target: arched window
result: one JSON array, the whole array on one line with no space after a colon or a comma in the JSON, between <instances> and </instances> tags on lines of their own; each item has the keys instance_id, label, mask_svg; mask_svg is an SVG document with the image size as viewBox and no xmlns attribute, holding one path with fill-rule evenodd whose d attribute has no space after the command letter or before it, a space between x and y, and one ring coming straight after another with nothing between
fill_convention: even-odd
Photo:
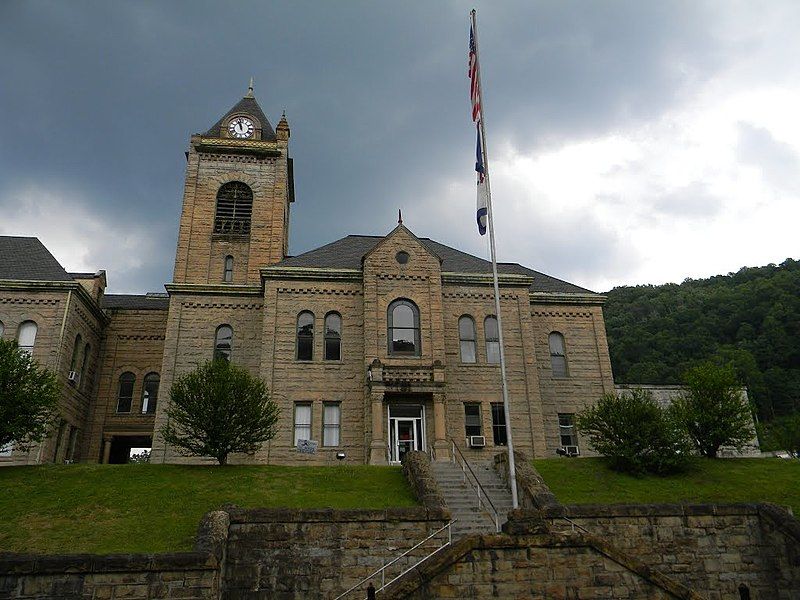
<instances>
[{"instance_id":1,"label":"arched window","mask_svg":"<svg viewBox=\"0 0 800 600\"><path fill-rule=\"evenodd\" d=\"M459 319L458 324L460 347L461 363L476 363L476 340L475 323L471 316L465 315Z\"/></svg>"},{"instance_id":2,"label":"arched window","mask_svg":"<svg viewBox=\"0 0 800 600\"><path fill-rule=\"evenodd\" d=\"M141 410L142 414L154 414L156 410L158 392L160 380L159 373L151 372L145 376L143 381L142 398L142 406Z\"/></svg>"},{"instance_id":3,"label":"arched window","mask_svg":"<svg viewBox=\"0 0 800 600\"><path fill-rule=\"evenodd\" d=\"M213 358L216 360L219 359L230 360L232 352L232 343L233 331L231 326L227 325L221 325L216 329Z\"/></svg>"},{"instance_id":4,"label":"arched window","mask_svg":"<svg viewBox=\"0 0 800 600\"><path fill-rule=\"evenodd\" d=\"M499 331L497 319L495 316L487 316L484 322L484 328L486 349L487 363L494 364L500 363L500 350Z\"/></svg>"},{"instance_id":5,"label":"arched window","mask_svg":"<svg viewBox=\"0 0 800 600\"><path fill-rule=\"evenodd\" d=\"M325 320L324 343L324 360L341 360L341 336L342 320L340 315L334 311L326 315Z\"/></svg>"},{"instance_id":6,"label":"arched window","mask_svg":"<svg viewBox=\"0 0 800 600\"><path fill-rule=\"evenodd\" d=\"M552 377L568 377L568 372L564 338L562 334L558 332L552 332L549 336L549 344L551 363Z\"/></svg>"},{"instance_id":7,"label":"arched window","mask_svg":"<svg viewBox=\"0 0 800 600\"><path fill-rule=\"evenodd\" d=\"M117 413L129 413L131 409L135 379L135 375L130 372L124 372L119 379Z\"/></svg>"},{"instance_id":8,"label":"arched window","mask_svg":"<svg viewBox=\"0 0 800 600\"><path fill-rule=\"evenodd\" d=\"M313 359L314 325L314 314L309 311L304 311L298 314L296 337L297 337L296 348L296 360L309 361Z\"/></svg>"},{"instance_id":9,"label":"arched window","mask_svg":"<svg viewBox=\"0 0 800 600\"><path fill-rule=\"evenodd\" d=\"M225 257L224 265L223 282L233 282L233 256L229 255Z\"/></svg>"},{"instance_id":10,"label":"arched window","mask_svg":"<svg viewBox=\"0 0 800 600\"><path fill-rule=\"evenodd\" d=\"M222 185L217 194L216 209L214 225L214 233L220 234L249 235L250 231L252 211L253 195L252 191L245 183L234 181Z\"/></svg>"},{"instance_id":11,"label":"arched window","mask_svg":"<svg viewBox=\"0 0 800 600\"><path fill-rule=\"evenodd\" d=\"M388 351L390 355L404 355L417 356L421 355L419 310L415 304L409 300L403 299L394 300L389 306L387 315L388 325Z\"/></svg>"},{"instance_id":12,"label":"arched window","mask_svg":"<svg viewBox=\"0 0 800 600\"><path fill-rule=\"evenodd\" d=\"M19 326L17 340L19 349L29 354L32 353L35 343L38 327L36 323L32 321L25 321Z\"/></svg>"},{"instance_id":13,"label":"arched window","mask_svg":"<svg viewBox=\"0 0 800 600\"><path fill-rule=\"evenodd\" d=\"M0 339L3 335L4 331L4 325L2 321L0 321Z\"/></svg>"},{"instance_id":14,"label":"arched window","mask_svg":"<svg viewBox=\"0 0 800 600\"><path fill-rule=\"evenodd\" d=\"M83 355L81 363L80 374L80 383L83 387L84 378L87 374L87 369L89 357L91 349L90 344L86 343L83 350Z\"/></svg>"}]
</instances>

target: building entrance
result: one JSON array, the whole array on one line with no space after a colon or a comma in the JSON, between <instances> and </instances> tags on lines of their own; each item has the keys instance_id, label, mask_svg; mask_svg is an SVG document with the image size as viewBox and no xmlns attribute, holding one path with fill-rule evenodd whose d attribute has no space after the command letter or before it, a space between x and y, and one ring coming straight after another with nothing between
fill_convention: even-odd
<instances>
[{"instance_id":1,"label":"building entrance","mask_svg":"<svg viewBox=\"0 0 800 600\"><path fill-rule=\"evenodd\" d=\"M389 405L389 461L393 464L399 464L406 452L425 449L424 405L402 405Z\"/></svg>"}]
</instances>

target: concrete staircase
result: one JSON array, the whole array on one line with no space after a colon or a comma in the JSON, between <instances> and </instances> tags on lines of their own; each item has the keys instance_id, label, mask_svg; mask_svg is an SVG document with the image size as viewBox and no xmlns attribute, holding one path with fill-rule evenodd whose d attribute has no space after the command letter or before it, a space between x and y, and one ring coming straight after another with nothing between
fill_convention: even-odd
<instances>
[{"instance_id":1,"label":"concrete staircase","mask_svg":"<svg viewBox=\"0 0 800 600\"><path fill-rule=\"evenodd\" d=\"M453 538L476 534L494 533L496 531L494 518L489 507L478 508L478 500L471 473L467 472L468 481L472 481L473 485L465 481L461 466L449 461L433 461L431 464L434 476L453 518L458 520L453 526ZM497 510L501 526L507 519L507 513L512 507L512 500L510 491L489 463L476 462L470 464L475 475Z\"/></svg>"}]
</instances>

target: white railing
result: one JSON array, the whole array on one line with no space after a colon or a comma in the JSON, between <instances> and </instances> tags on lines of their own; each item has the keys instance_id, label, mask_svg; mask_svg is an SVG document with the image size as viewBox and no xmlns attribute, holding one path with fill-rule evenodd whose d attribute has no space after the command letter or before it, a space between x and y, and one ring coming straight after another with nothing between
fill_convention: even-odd
<instances>
[{"instance_id":1,"label":"white railing","mask_svg":"<svg viewBox=\"0 0 800 600\"><path fill-rule=\"evenodd\" d=\"M452 543L452 525L457 520L451 520L445 525L434 532L418 543L390 561L374 572L366 577L338 596L333 600L339 600L346 597L366 583L380 575L381 585L376 591L376 593L381 591L389 585L430 558L435 554ZM403 571L386 583L386 569L393 565L406 556L445 530L447 531L447 541L443 544Z\"/></svg>"},{"instance_id":2,"label":"white railing","mask_svg":"<svg viewBox=\"0 0 800 600\"><path fill-rule=\"evenodd\" d=\"M494 505L458 446L453 439L451 440L452 446L451 459L453 463L461 467L463 477L464 481L470 485L476 493L478 510L485 509L494 520L496 532L500 532L501 530L499 513ZM467 474L471 475L472 481Z\"/></svg>"}]
</instances>

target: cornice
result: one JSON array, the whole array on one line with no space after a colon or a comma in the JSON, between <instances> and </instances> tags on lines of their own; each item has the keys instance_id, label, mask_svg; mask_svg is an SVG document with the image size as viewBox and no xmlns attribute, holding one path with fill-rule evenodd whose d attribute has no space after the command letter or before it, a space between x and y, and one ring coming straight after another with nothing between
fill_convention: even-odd
<instances>
[{"instance_id":1,"label":"cornice","mask_svg":"<svg viewBox=\"0 0 800 600\"><path fill-rule=\"evenodd\" d=\"M362 271L357 269L311 268L313 267L264 267L260 269L262 280L267 279L293 280L362 281L363 277Z\"/></svg>"},{"instance_id":2,"label":"cornice","mask_svg":"<svg viewBox=\"0 0 800 600\"><path fill-rule=\"evenodd\" d=\"M223 154L252 154L262 156L269 156L274 157L281 156L282 152L277 142L273 141L253 140L239 140L224 138L216 138L201 136L197 139L193 139L194 148L199 152Z\"/></svg>"},{"instance_id":3,"label":"cornice","mask_svg":"<svg viewBox=\"0 0 800 600\"><path fill-rule=\"evenodd\" d=\"M27 291L36 291L45 292L49 291L74 292L84 303L92 313L101 323L106 324L111 321L95 300L86 290L81 284L76 281L26 281L18 280L0 279L0 290Z\"/></svg>"},{"instance_id":4,"label":"cornice","mask_svg":"<svg viewBox=\"0 0 800 600\"><path fill-rule=\"evenodd\" d=\"M170 296L175 295L200 295L233 296L263 296L263 288L259 285L212 284L167 283L165 287Z\"/></svg>"},{"instance_id":5,"label":"cornice","mask_svg":"<svg viewBox=\"0 0 800 600\"><path fill-rule=\"evenodd\" d=\"M447 284L478 285L493 285L493 276L489 273L470 273L444 272L442 275L442 283ZM530 287L534 281L532 277L524 275L514 274L498 274L498 283L503 286L524 287Z\"/></svg>"},{"instance_id":6,"label":"cornice","mask_svg":"<svg viewBox=\"0 0 800 600\"><path fill-rule=\"evenodd\" d=\"M555 304L578 305L591 305L602 306L607 301L607 296L599 294L551 292L530 292L530 304Z\"/></svg>"}]
</instances>

